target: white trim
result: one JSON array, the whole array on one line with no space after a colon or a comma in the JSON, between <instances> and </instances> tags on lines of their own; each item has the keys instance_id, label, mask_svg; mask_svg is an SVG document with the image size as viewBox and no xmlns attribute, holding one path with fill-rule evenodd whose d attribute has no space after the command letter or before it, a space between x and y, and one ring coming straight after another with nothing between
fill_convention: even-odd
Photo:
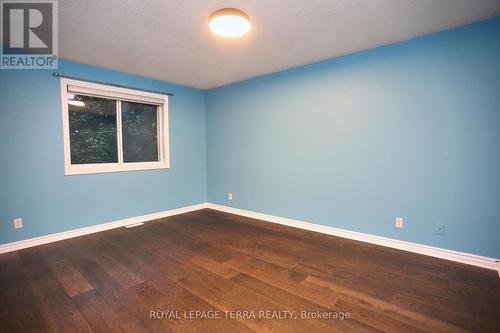
<instances>
[{"instance_id":1,"label":"white trim","mask_svg":"<svg viewBox=\"0 0 500 333\"><path fill-rule=\"evenodd\" d=\"M131 228L144 225L144 223L142 222L139 222L135 223L123 226L126 228Z\"/></svg>"},{"instance_id":2,"label":"white trim","mask_svg":"<svg viewBox=\"0 0 500 333\"><path fill-rule=\"evenodd\" d=\"M123 164L123 142L122 121L122 112L121 108L122 104L121 102L116 102L116 115L117 143L117 147L118 163L119 165Z\"/></svg>"},{"instance_id":3,"label":"white trim","mask_svg":"<svg viewBox=\"0 0 500 333\"><path fill-rule=\"evenodd\" d=\"M265 214L235 208L216 204L209 203L208 208L233 214L252 218L302 229L336 236L388 247L411 252L471 265L498 271L500 277L500 266L499 259L485 257L467 253L455 251L424 245L403 241L362 233L316 224Z\"/></svg>"},{"instance_id":4,"label":"white trim","mask_svg":"<svg viewBox=\"0 0 500 333\"><path fill-rule=\"evenodd\" d=\"M207 203L198 204L165 211L139 216L87 227L72 230L33 238L0 245L0 254L49 243L70 238L77 237L98 232L130 225L135 224L142 223L157 219L203 209L208 207Z\"/></svg>"},{"instance_id":5,"label":"white trim","mask_svg":"<svg viewBox=\"0 0 500 333\"><path fill-rule=\"evenodd\" d=\"M64 148L65 175L71 175L142 170L159 169L165 169L170 168L169 148L168 105L168 96L154 93L140 91L127 88L116 87L83 81L62 78L60 81L61 87L61 102ZM67 97L68 91L93 96L113 99L117 101L117 139L118 159L118 163L75 164L71 164L70 134L69 129L69 121ZM121 118L121 101L126 101L139 102L157 105L158 123L158 146L159 152L158 157L159 161L148 162L126 163L123 162L123 140Z\"/></svg>"},{"instance_id":6,"label":"white trim","mask_svg":"<svg viewBox=\"0 0 500 333\"><path fill-rule=\"evenodd\" d=\"M497 270L500 278L500 260L487 257L408 242L377 236L321 225L264 214L216 204L208 203L202 203L195 205L129 218L107 223L92 226L24 240L0 245L0 254L49 243L70 238L76 237L120 227L129 226L157 219L207 208L242 216L302 229L360 241L411 252L471 265L493 270Z\"/></svg>"},{"instance_id":7,"label":"white trim","mask_svg":"<svg viewBox=\"0 0 500 333\"><path fill-rule=\"evenodd\" d=\"M71 168L69 170L65 171L65 175L73 175L86 174L103 173L116 172L131 171L146 170L161 169L165 169L169 168L168 164L159 162L130 162L119 165L121 164L115 163L103 163L91 164L71 165Z\"/></svg>"},{"instance_id":8,"label":"white trim","mask_svg":"<svg viewBox=\"0 0 500 333\"><path fill-rule=\"evenodd\" d=\"M61 81L67 86L67 90L73 92L91 96L127 101L145 103L160 105L164 104L167 96L161 94L139 90L135 90L130 88L119 87L108 85L91 82L72 79L62 78Z\"/></svg>"}]
</instances>

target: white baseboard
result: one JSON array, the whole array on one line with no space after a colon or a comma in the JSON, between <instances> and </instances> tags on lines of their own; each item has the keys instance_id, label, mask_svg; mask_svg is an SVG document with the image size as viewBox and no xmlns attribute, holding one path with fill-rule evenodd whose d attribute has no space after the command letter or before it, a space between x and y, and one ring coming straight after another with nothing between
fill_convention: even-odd
<instances>
[{"instance_id":1,"label":"white baseboard","mask_svg":"<svg viewBox=\"0 0 500 333\"><path fill-rule=\"evenodd\" d=\"M229 213L284 225L341 237L383 246L430 256L493 270L497 270L500 277L500 266L499 259L490 258L471 254L434 247L403 241L377 236L321 225L270 215L239 209L221 205L208 203L208 208Z\"/></svg>"},{"instance_id":2,"label":"white baseboard","mask_svg":"<svg viewBox=\"0 0 500 333\"><path fill-rule=\"evenodd\" d=\"M0 254L49 243L57 241L80 236L107 230L149 221L170 216L181 214L209 207L207 203L201 203L203 204L198 204L174 209L125 219L72 230L38 237L0 245Z\"/></svg>"},{"instance_id":3,"label":"white baseboard","mask_svg":"<svg viewBox=\"0 0 500 333\"><path fill-rule=\"evenodd\" d=\"M146 222L157 219L207 208L279 224L336 236L407 251L439 258L498 271L500 278L500 261L496 259L455 251L408 242L377 236L321 225L254 212L221 205L208 203L203 203L179 208L120 220L58 233L38 237L0 245L0 254L71 238L125 226Z\"/></svg>"}]
</instances>

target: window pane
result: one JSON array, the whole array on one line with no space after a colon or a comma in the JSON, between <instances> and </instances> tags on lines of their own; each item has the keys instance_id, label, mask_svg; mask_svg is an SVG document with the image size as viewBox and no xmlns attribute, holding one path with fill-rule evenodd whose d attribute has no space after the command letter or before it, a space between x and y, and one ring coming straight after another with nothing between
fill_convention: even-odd
<instances>
[{"instance_id":1,"label":"window pane","mask_svg":"<svg viewBox=\"0 0 500 333\"><path fill-rule=\"evenodd\" d=\"M127 102L122 102L122 125L123 147L123 158L124 162L139 162L158 161L158 127L157 106L139 103Z\"/></svg>"},{"instance_id":2,"label":"window pane","mask_svg":"<svg viewBox=\"0 0 500 333\"><path fill-rule=\"evenodd\" d=\"M114 100L68 93L69 126L70 138L71 164L102 163L118 163L117 144L116 103Z\"/></svg>"}]
</instances>

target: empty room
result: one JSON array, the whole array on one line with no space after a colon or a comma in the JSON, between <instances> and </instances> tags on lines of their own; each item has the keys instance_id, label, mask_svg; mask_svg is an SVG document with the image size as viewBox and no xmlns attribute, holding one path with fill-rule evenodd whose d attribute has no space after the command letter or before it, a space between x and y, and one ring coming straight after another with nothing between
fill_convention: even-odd
<instances>
[{"instance_id":1,"label":"empty room","mask_svg":"<svg viewBox=\"0 0 500 333\"><path fill-rule=\"evenodd\" d=\"M105 0L0 0L0 333L89 332L403 332L500 332L500 0Z\"/></svg>"}]
</instances>

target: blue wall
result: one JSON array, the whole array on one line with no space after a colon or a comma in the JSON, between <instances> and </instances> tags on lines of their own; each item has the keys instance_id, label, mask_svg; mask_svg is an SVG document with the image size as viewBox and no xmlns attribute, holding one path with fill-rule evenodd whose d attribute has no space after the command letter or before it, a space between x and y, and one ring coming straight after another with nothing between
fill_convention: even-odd
<instances>
[{"instance_id":1,"label":"blue wall","mask_svg":"<svg viewBox=\"0 0 500 333\"><path fill-rule=\"evenodd\" d=\"M377 235L500 258L500 67L500 17L485 22L274 74L212 90L207 93L208 197L210 202ZM393 227L395 216L405 217L405 228L401 230ZM435 223L445 223L446 236L435 235ZM233 202L226 199L229 192L234 194Z\"/></svg>"},{"instance_id":2,"label":"blue wall","mask_svg":"<svg viewBox=\"0 0 500 333\"><path fill-rule=\"evenodd\" d=\"M160 211L206 202L205 95L203 91L165 83L141 77L111 71L61 60L59 70L65 74L142 88L173 92L175 96L170 99L170 150L171 168L167 169L70 176L64 176L64 162L59 80L50 76L51 71L39 70L0 70L0 149L1 153L0 174L0 244L33 237ZM23 217L24 228L15 230L12 220L16 217Z\"/></svg>"},{"instance_id":3,"label":"blue wall","mask_svg":"<svg viewBox=\"0 0 500 333\"><path fill-rule=\"evenodd\" d=\"M500 17L466 27L249 80L206 92L140 77L65 61L60 62L60 71L70 75L175 93L170 102L171 169L64 176L63 146L59 81L50 76L50 71L0 71L0 244L207 201L207 175L208 179L208 201L250 210L388 237L494 257L500 257L500 68ZM405 228L396 230L393 226L395 216L405 217ZM24 218L24 229L13 230L12 220L16 217ZM446 236L435 235L435 223L446 224ZM228 192L234 193L234 201L227 201Z\"/></svg>"}]
</instances>

